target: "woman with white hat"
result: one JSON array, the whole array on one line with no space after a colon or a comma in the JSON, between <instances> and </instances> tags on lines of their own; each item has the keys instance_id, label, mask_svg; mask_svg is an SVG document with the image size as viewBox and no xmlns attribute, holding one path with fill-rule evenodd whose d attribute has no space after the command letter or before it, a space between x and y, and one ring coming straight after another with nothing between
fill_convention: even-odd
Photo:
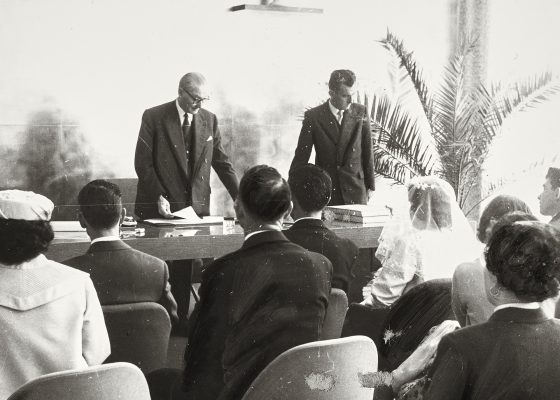
<instances>
[{"instance_id":1,"label":"woman with white hat","mask_svg":"<svg viewBox=\"0 0 560 400\"><path fill-rule=\"evenodd\" d=\"M101 364L110 353L110 345L101 307L93 283L86 273L47 259L43 254L54 237L49 221L54 205L48 198L34 193L15 190L0 191L0 400L5 399L21 385L39 376L53 372Z\"/></svg>"}]
</instances>

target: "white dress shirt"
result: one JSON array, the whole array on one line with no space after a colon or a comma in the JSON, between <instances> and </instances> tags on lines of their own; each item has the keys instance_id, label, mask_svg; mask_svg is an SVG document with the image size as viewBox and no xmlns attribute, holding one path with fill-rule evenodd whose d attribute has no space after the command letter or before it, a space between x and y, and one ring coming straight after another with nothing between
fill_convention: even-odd
<instances>
[{"instance_id":1,"label":"white dress shirt","mask_svg":"<svg viewBox=\"0 0 560 400\"><path fill-rule=\"evenodd\" d=\"M187 116L189 123L190 126L192 124L193 114L187 112L183 110L180 106L178 102L178 100L176 100L176 107L179 115L181 126L182 126L184 121L185 115Z\"/></svg>"}]
</instances>

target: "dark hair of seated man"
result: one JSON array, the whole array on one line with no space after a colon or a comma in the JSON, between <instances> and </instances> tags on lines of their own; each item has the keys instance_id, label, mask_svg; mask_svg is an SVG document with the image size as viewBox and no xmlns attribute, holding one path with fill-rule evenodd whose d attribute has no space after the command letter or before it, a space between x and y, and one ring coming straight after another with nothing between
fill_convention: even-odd
<instances>
[{"instance_id":1,"label":"dark hair of seated man","mask_svg":"<svg viewBox=\"0 0 560 400\"><path fill-rule=\"evenodd\" d=\"M299 167L290 172L289 184L292 194L292 198L294 202L294 208L298 210L300 214L318 212L322 211L330 201L332 188L332 182L330 176L321 168L312 164L308 164Z\"/></svg>"},{"instance_id":2,"label":"dark hair of seated man","mask_svg":"<svg viewBox=\"0 0 560 400\"><path fill-rule=\"evenodd\" d=\"M287 214L291 207L291 193L287 183L275 168L265 165L258 165L249 169L243 176L240 182L238 200L242 202L244 211L249 214L253 220L265 223L278 221Z\"/></svg>"},{"instance_id":3,"label":"dark hair of seated man","mask_svg":"<svg viewBox=\"0 0 560 400\"><path fill-rule=\"evenodd\" d=\"M514 293L523 302L539 302L558 295L560 282L560 231L550 225L535 221L522 221L498 226L492 233L485 252L486 264L489 271L495 276L500 285Z\"/></svg>"},{"instance_id":4,"label":"dark hair of seated man","mask_svg":"<svg viewBox=\"0 0 560 400\"><path fill-rule=\"evenodd\" d=\"M54 233L48 221L33 221L14 219L0 219L0 263L7 265L16 265L31 260L48 249L48 245L54 239Z\"/></svg>"},{"instance_id":5,"label":"dark hair of seated man","mask_svg":"<svg viewBox=\"0 0 560 400\"><path fill-rule=\"evenodd\" d=\"M90 182L81 189L78 196L78 201L80 208L81 215L87 224L93 228L98 230L109 229L118 224L122 215L122 197L120 188L116 185L110 182L99 179Z\"/></svg>"}]
</instances>

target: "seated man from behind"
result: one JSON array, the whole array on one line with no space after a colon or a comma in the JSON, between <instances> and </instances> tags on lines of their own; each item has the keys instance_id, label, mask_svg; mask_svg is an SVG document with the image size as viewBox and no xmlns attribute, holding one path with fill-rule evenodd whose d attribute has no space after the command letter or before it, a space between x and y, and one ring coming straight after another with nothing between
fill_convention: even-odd
<instances>
[{"instance_id":1,"label":"seated man from behind","mask_svg":"<svg viewBox=\"0 0 560 400\"><path fill-rule=\"evenodd\" d=\"M286 350L301 344L319 340L329 297L332 268L330 261L322 255L308 251L288 240L281 231L283 220L291 211L290 190L287 183L273 167L260 165L247 170L240 183L240 191L235 203L236 215L245 233L245 240L241 249L217 259L204 270L200 290L200 300L195 309L185 354L183 393L175 393L174 399L240 399L256 377L273 359Z\"/></svg>"},{"instance_id":2,"label":"seated man from behind","mask_svg":"<svg viewBox=\"0 0 560 400\"><path fill-rule=\"evenodd\" d=\"M49 222L54 206L46 197L34 193L15 190L0 191L0 399L6 399L21 385L44 374L101 364L110 355L110 345L102 311L93 283L87 274L48 259L42 254L55 236Z\"/></svg>"},{"instance_id":3,"label":"seated man from behind","mask_svg":"<svg viewBox=\"0 0 560 400\"><path fill-rule=\"evenodd\" d=\"M177 321L177 305L170 291L171 287L168 281L169 275L167 264L162 260L134 249L122 241L119 236L119 225L126 212L122 205L121 192L118 186L105 180L94 180L82 188L78 196L78 201L80 208L79 220L91 239L91 244L86 254L69 259L64 263L89 273L98 293L99 298L102 305L144 302L156 302L162 305L168 312L172 323Z\"/></svg>"},{"instance_id":4,"label":"seated man from behind","mask_svg":"<svg viewBox=\"0 0 560 400\"><path fill-rule=\"evenodd\" d=\"M321 220L322 211L330 201L331 189L331 179L327 173L319 167L311 164L307 164L292 171L289 180L289 184L292 195L293 207L292 216L295 221L294 225L284 233L289 240L311 251L325 255L331 262L333 266L333 274L332 287L341 289L347 293L352 275L352 270L358 258L359 251L356 245L350 240L338 237L334 232L327 228Z\"/></svg>"}]
</instances>

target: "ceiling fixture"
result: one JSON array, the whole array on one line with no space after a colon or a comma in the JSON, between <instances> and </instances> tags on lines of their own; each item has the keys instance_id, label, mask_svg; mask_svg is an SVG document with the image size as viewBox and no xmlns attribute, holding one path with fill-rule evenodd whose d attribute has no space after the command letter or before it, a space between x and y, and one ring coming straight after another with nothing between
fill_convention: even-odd
<instances>
[{"instance_id":1,"label":"ceiling fixture","mask_svg":"<svg viewBox=\"0 0 560 400\"><path fill-rule=\"evenodd\" d=\"M245 10L252 11L270 11L281 12L304 13L309 13L322 14L324 9L318 8L300 7L290 6L286 6L280 5L278 0L261 0L261 4L243 4L232 7L228 10L233 12Z\"/></svg>"}]
</instances>

